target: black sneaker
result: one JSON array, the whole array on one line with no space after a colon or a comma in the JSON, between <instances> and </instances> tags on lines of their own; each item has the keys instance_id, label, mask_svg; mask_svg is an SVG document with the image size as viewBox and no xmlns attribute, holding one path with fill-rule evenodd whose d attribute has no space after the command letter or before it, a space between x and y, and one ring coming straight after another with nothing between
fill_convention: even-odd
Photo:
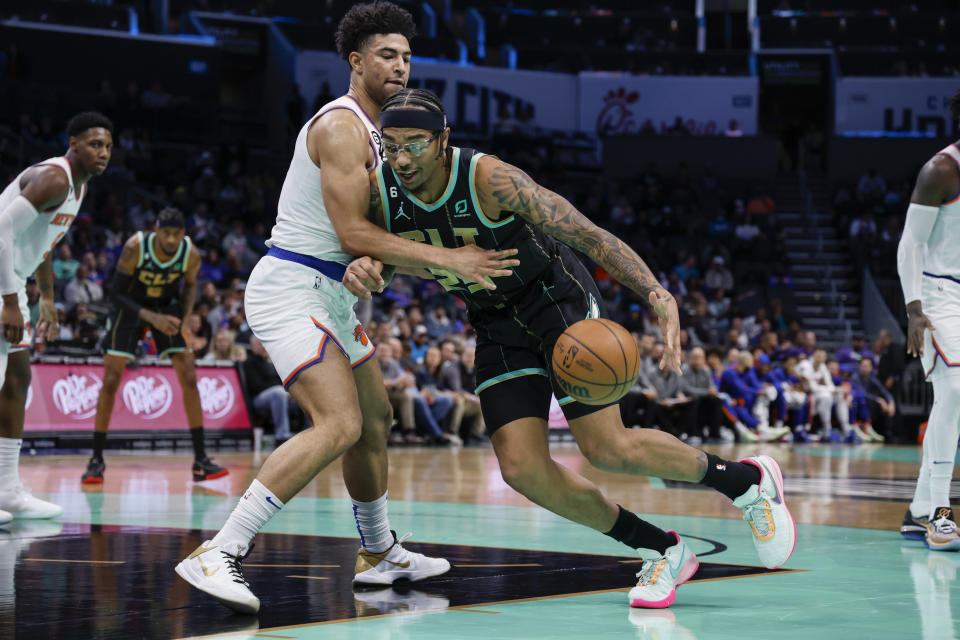
<instances>
[{"instance_id":1,"label":"black sneaker","mask_svg":"<svg viewBox=\"0 0 960 640\"><path fill-rule=\"evenodd\" d=\"M192 467L193 481L200 481L219 478L228 475L229 471L212 462L207 456L202 459L195 459Z\"/></svg>"},{"instance_id":2,"label":"black sneaker","mask_svg":"<svg viewBox=\"0 0 960 640\"><path fill-rule=\"evenodd\" d=\"M91 457L88 463L87 469L82 478L82 484L103 484L103 473L105 469L105 464L102 458Z\"/></svg>"},{"instance_id":3,"label":"black sneaker","mask_svg":"<svg viewBox=\"0 0 960 640\"><path fill-rule=\"evenodd\" d=\"M905 538L913 540L924 540L927 530L928 516L914 517L908 507L906 512L900 529L901 535Z\"/></svg>"}]
</instances>

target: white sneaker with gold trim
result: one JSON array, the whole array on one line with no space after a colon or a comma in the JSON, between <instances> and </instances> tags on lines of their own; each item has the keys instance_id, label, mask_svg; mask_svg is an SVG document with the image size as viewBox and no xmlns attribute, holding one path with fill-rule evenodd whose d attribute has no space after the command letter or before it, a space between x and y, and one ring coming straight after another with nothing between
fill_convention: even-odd
<instances>
[{"instance_id":1,"label":"white sneaker with gold trim","mask_svg":"<svg viewBox=\"0 0 960 640\"><path fill-rule=\"evenodd\" d=\"M251 552L254 545L247 546L239 543L230 543L220 546L205 541L175 568L176 573L191 585L215 598L229 608L239 613L255 614L259 611L260 601L251 591L242 574L241 563Z\"/></svg>"},{"instance_id":2,"label":"white sneaker with gold trim","mask_svg":"<svg viewBox=\"0 0 960 640\"><path fill-rule=\"evenodd\" d=\"M398 539L395 532L391 531L395 541L393 545L383 552L373 553L362 547L358 550L358 556L355 568L354 584L381 585L389 585L400 579L407 579L417 581L440 575L450 570L450 563L442 558L432 558L419 553L408 551L402 547L402 543L411 537L409 533Z\"/></svg>"}]
</instances>

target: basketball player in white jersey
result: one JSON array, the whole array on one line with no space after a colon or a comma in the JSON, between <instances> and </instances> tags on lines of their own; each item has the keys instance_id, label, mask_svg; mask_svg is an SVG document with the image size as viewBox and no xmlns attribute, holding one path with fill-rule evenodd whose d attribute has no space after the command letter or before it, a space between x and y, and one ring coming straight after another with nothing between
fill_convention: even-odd
<instances>
[{"instance_id":1,"label":"basketball player in white jersey","mask_svg":"<svg viewBox=\"0 0 960 640\"><path fill-rule=\"evenodd\" d=\"M37 330L53 340L58 334L57 311L54 306L53 279L51 256L53 249L66 233L78 213L89 180L105 171L112 152L112 123L102 114L84 111L68 122L69 148L64 156L48 159L23 171L0 194L0 293L2 297L0 355L0 523L14 518L50 518L61 514L61 507L34 497L23 486L19 477L18 464L24 420L26 395L30 384L30 359L31 327L24 320L29 317L25 287L27 277L35 274L41 294L39 305L40 321Z\"/></svg>"},{"instance_id":2,"label":"basketball player in white jersey","mask_svg":"<svg viewBox=\"0 0 960 640\"><path fill-rule=\"evenodd\" d=\"M898 268L908 315L907 353L921 357L927 380L933 383L934 400L923 445L922 462L914 497L903 520L901 532L905 537L924 540L930 549L960 551L960 534L950 504L949 495L960 426L960 150L954 142L928 161L920 171L907 212L905 227L898 248ZM960 90L952 97L951 110L954 118L960 118Z\"/></svg>"},{"instance_id":3,"label":"basketball player in white jersey","mask_svg":"<svg viewBox=\"0 0 960 640\"><path fill-rule=\"evenodd\" d=\"M301 128L279 200L277 221L268 240L269 252L252 271L244 297L248 324L267 350L286 388L307 414L311 425L272 453L222 529L175 567L179 576L238 612L257 613L260 603L241 575L241 561L250 553L252 538L276 512L328 464L343 454L343 471L361 541L354 583L388 585L401 578L419 580L447 572L450 563L405 550L388 524L386 438L392 422L392 413L373 347L352 309L358 298L341 285L342 276L355 255L369 255L390 264L444 268L466 281L494 289L491 278L509 275L516 250L486 251L472 245L454 250L410 241L384 231L366 219L370 195L368 173L381 163L380 104L405 86L409 75L410 41L416 30L410 14L387 1L352 6L337 27L336 48L351 68L349 93L325 106Z\"/></svg>"}]
</instances>

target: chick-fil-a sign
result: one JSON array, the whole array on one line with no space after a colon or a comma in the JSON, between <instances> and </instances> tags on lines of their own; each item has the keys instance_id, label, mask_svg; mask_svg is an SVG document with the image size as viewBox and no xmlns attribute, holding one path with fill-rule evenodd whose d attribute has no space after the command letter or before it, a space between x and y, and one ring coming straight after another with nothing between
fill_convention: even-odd
<instances>
[{"instance_id":1,"label":"chick-fil-a sign","mask_svg":"<svg viewBox=\"0 0 960 640\"><path fill-rule=\"evenodd\" d=\"M25 433L92 430L100 391L103 385L103 366L91 365L34 364L25 417ZM188 428L182 391L174 369L168 366L151 366L126 370L117 391L110 426L111 430L182 430ZM216 367L197 367L197 382L205 429L248 429L251 425L236 369Z\"/></svg>"}]
</instances>

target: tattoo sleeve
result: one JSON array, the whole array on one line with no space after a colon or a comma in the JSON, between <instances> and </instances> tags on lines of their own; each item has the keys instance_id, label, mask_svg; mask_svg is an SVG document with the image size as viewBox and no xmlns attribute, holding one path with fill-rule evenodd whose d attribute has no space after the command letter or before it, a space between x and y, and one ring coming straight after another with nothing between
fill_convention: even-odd
<instances>
[{"instance_id":1,"label":"tattoo sleeve","mask_svg":"<svg viewBox=\"0 0 960 640\"><path fill-rule=\"evenodd\" d=\"M54 276L52 266L52 257L48 256L37 268L34 275L36 279L41 297L53 301L54 297Z\"/></svg>"},{"instance_id":2,"label":"tattoo sleeve","mask_svg":"<svg viewBox=\"0 0 960 640\"><path fill-rule=\"evenodd\" d=\"M501 210L514 212L552 236L587 255L620 282L635 291L647 300L651 292L662 288L655 276L641 258L625 243L593 223L561 196L540 186L522 171L510 165L501 164L493 170L487 181L486 189Z\"/></svg>"}]
</instances>

